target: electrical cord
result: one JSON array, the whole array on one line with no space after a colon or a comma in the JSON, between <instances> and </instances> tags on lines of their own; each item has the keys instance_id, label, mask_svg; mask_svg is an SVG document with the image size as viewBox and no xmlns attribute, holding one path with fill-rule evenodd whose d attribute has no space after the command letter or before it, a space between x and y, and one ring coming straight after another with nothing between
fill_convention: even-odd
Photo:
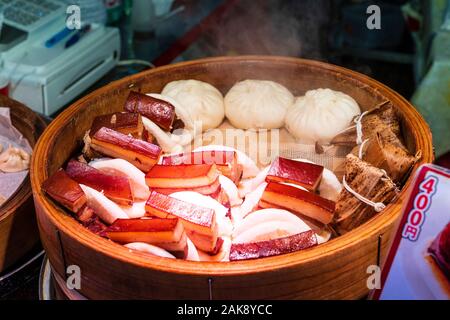
<instances>
[{"instance_id":1,"label":"electrical cord","mask_svg":"<svg viewBox=\"0 0 450 320\"><path fill-rule=\"evenodd\" d=\"M144 65L150 68L155 68L155 65L148 61L137 59L130 59L128 60L121 60L116 64L119 66L127 66L136 64L137 65Z\"/></svg>"},{"instance_id":2,"label":"electrical cord","mask_svg":"<svg viewBox=\"0 0 450 320\"><path fill-rule=\"evenodd\" d=\"M16 73L17 69L21 66L20 65L27 56L29 52L25 51L18 61L13 62L15 63L14 67L10 70L8 75L6 78L9 82L9 83L11 91L12 93L16 88L26 77L31 75L35 73L37 69L33 68L30 72L22 74L15 82L11 78L14 73Z\"/></svg>"},{"instance_id":3,"label":"electrical cord","mask_svg":"<svg viewBox=\"0 0 450 320\"><path fill-rule=\"evenodd\" d=\"M24 264L8 273L3 276L0 277L0 282L1 282L12 276L26 267L44 255L45 251L43 250L39 252L39 253L29 260Z\"/></svg>"}]
</instances>

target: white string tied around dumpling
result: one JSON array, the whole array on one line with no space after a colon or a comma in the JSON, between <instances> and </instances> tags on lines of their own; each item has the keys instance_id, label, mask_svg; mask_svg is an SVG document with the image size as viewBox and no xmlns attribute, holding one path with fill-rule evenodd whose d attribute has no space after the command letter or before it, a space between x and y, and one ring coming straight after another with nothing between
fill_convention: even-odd
<instances>
[{"instance_id":1,"label":"white string tied around dumpling","mask_svg":"<svg viewBox=\"0 0 450 320\"><path fill-rule=\"evenodd\" d=\"M345 179L345 176L343 176L343 180L342 181L344 188L359 200L364 203L368 205L373 207L376 212L380 212L385 209L386 205L384 203L380 202L374 202L366 198L355 191L348 185Z\"/></svg>"},{"instance_id":2,"label":"white string tied around dumpling","mask_svg":"<svg viewBox=\"0 0 450 320\"><path fill-rule=\"evenodd\" d=\"M359 159L362 159L363 155L363 151L364 145L371 139L367 138L369 139L366 139L361 143L359 148L358 155Z\"/></svg>"},{"instance_id":3,"label":"white string tied around dumpling","mask_svg":"<svg viewBox=\"0 0 450 320\"><path fill-rule=\"evenodd\" d=\"M362 130L362 121L363 117L370 111L365 111L362 113L354 119L354 123L356 124L356 131L357 135L356 142L359 146L362 142L363 133Z\"/></svg>"},{"instance_id":4,"label":"white string tied around dumpling","mask_svg":"<svg viewBox=\"0 0 450 320\"><path fill-rule=\"evenodd\" d=\"M379 170L383 173L383 177L385 178L389 178L389 176L386 171L387 170L381 169Z\"/></svg>"}]
</instances>

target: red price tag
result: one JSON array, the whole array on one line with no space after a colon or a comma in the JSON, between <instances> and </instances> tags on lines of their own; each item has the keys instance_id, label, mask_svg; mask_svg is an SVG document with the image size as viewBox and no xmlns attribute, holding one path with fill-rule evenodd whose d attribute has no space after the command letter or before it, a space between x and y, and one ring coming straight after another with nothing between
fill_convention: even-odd
<instances>
[{"instance_id":1,"label":"red price tag","mask_svg":"<svg viewBox=\"0 0 450 320\"><path fill-rule=\"evenodd\" d=\"M450 299L450 263L448 253L450 249L450 170L429 164L421 166L416 173L409 197L403 208L403 213L389 252L383 267L381 275L381 288L373 291L371 297L375 299L389 300L394 299Z\"/></svg>"}]
</instances>

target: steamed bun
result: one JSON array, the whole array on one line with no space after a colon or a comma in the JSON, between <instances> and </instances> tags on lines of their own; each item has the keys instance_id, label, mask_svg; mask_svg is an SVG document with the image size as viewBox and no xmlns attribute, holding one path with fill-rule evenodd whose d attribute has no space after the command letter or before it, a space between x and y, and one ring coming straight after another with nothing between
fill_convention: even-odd
<instances>
[{"instance_id":1,"label":"steamed bun","mask_svg":"<svg viewBox=\"0 0 450 320\"><path fill-rule=\"evenodd\" d=\"M338 91L320 88L315 90L309 90L303 97L298 97L286 114L286 129L302 143L315 143L316 141L322 143L327 143L340 132L348 127L354 117L360 114L360 108L354 99L348 95Z\"/></svg>"},{"instance_id":2,"label":"steamed bun","mask_svg":"<svg viewBox=\"0 0 450 320\"><path fill-rule=\"evenodd\" d=\"M10 145L9 148L0 155L0 172L11 173L22 171L28 169L30 162L30 155L24 150L20 148L16 148Z\"/></svg>"},{"instance_id":3,"label":"steamed bun","mask_svg":"<svg viewBox=\"0 0 450 320\"><path fill-rule=\"evenodd\" d=\"M220 91L208 83L191 79L189 80L185 80L173 81L169 83L163 88L162 95L167 96L177 101L190 115L193 121L197 122L201 121L202 125L202 131L218 127L224 119L224 104L223 97Z\"/></svg>"},{"instance_id":4,"label":"steamed bun","mask_svg":"<svg viewBox=\"0 0 450 320\"><path fill-rule=\"evenodd\" d=\"M290 91L282 85L272 81L258 80L247 80L236 83L225 96L225 112L226 116L234 127L242 129L268 129L279 128L284 125L284 120L287 109L294 103L294 97Z\"/></svg>"}]
</instances>

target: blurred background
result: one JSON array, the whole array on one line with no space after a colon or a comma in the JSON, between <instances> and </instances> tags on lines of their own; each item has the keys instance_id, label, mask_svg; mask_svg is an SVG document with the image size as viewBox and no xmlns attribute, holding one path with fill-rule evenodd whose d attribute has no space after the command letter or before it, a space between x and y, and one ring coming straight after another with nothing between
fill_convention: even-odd
<instances>
[{"instance_id":1,"label":"blurred background","mask_svg":"<svg viewBox=\"0 0 450 320\"><path fill-rule=\"evenodd\" d=\"M434 145L438 164L450 167L450 0L413 0L375 1L327 0L267 0L263 1L241 0L0 0L0 93L22 102L50 120L75 100L112 81L154 67L181 61L213 56L254 54L291 56L328 62L349 68L374 78L392 88L411 101L428 122L433 132ZM36 293L32 289L13 293L22 298L33 297ZM380 18L380 29L371 29L367 27L368 20ZM23 283L35 281L30 275Z\"/></svg>"},{"instance_id":2,"label":"blurred background","mask_svg":"<svg viewBox=\"0 0 450 320\"><path fill-rule=\"evenodd\" d=\"M439 157L450 150L450 92L450 9L449 0L352 1L348 0L270 0L262 1L238 0L0 0L0 58L2 69L0 73L0 90L45 115L52 116L79 97L113 80L156 66L210 56L256 54L293 56L330 62L364 73L386 84L413 102L431 125L435 138L436 153ZM370 29L365 25L373 12L366 12L371 5L378 5L381 29ZM64 24L75 17L81 21L81 30L64 30ZM77 14L69 5L77 5L81 11Z\"/></svg>"},{"instance_id":3,"label":"blurred background","mask_svg":"<svg viewBox=\"0 0 450 320\"><path fill-rule=\"evenodd\" d=\"M0 0L0 76L0 91L26 104L38 112L52 117L79 97L113 80L156 66L210 56L254 54L291 56L326 61L358 71L379 80L412 101L432 127L437 157L450 151L450 21L450 0L351 1L347 0L268 0L264 1L234 0ZM366 12L371 5L378 5L381 29L370 29L365 25L373 12ZM67 30L64 25L76 18L80 19L81 30ZM69 5L77 5L80 10L79 14L72 9Z\"/></svg>"}]
</instances>

